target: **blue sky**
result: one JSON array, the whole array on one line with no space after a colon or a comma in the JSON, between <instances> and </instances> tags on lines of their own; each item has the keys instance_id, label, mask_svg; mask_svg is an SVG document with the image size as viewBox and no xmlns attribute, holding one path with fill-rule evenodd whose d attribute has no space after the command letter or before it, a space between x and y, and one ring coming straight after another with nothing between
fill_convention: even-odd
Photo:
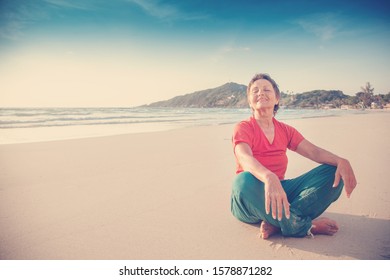
<instances>
[{"instance_id":1,"label":"blue sky","mask_svg":"<svg viewBox=\"0 0 390 280\"><path fill-rule=\"evenodd\" d=\"M270 73L282 90L297 93L317 89L337 89L353 96L367 81L373 85L376 93L388 93L390 89L390 1L260 1L233 1L229 0L219 1L184 0L180 1L140 0L81 0L77 1L65 0L0 0L0 106L135 106L221 85L227 82L247 83L256 72Z\"/></svg>"}]
</instances>

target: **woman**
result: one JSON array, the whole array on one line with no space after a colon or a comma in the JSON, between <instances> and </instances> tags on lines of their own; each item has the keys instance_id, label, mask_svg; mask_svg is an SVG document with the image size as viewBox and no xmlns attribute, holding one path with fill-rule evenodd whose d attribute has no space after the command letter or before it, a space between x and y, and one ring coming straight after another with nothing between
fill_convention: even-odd
<instances>
[{"instance_id":1,"label":"woman","mask_svg":"<svg viewBox=\"0 0 390 280\"><path fill-rule=\"evenodd\" d=\"M233 135L233 144L237 167L237 175L233 184L231 204L231 209L234 216L245 223L260 223L260 236L265 239L278 232L285 236L302 237L308 235L319 234L332 235L337 232L338 226L336 222L328 218L318 218L328 207L331 203L338 199L344 185L347 197L349 198L356 184L355 176L349 161L316 146L308 141L294 128L276 120L274 117L279 106L280 92L274 80L268 74L257 74L251 80L247 89L247 98L253 114L251 118L236 124ZM285 180L284 177L287 167L286 147L305 157L322 164L309 172L294 179Z\"/></svg>"}]
</instances>

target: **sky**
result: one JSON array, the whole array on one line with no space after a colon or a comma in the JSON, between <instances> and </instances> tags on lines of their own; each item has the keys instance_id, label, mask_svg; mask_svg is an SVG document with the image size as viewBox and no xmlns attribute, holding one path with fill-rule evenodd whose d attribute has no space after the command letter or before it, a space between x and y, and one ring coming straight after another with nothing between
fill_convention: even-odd
<instances>
[{"instance_id":1,"label":"sky","mask_svg":"<svg viewBox=\"0 0 390 280\"><path fill-rule=\"evenodd\" d=\"M374 88L375 95L390 93L390 1L360 0L349 1L335 0L322 1L308 0L287 1L281 0L268 1L256 0L184 0L178 1L148 0L0 0L0 107L131 107L171 98L175 96L220 86L228 82L234 82L246 85L255 73L268 73L275 79L282 91L290 93L299 93L316 89L339 90L354 96L369 81Z\"/></svg>"}]
</instances>

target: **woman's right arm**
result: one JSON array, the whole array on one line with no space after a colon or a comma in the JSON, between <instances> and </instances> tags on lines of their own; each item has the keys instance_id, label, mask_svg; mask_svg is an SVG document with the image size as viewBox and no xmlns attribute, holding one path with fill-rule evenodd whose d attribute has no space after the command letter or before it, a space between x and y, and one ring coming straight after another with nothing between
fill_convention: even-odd
<instances>
[{"instance_id":1,"label":"woman's right arm","mask_svg":"<svg viewBox=\"0 0 390 280\"><path fill-rule=\"evenodd\" d=\"M235 145L235 154L238 161L244 170L249 172L258 179L264 183L265 205L266 213L269 214L271 208L273 218L276 219L276 217L280 220L282 219L283 207L285 212L286 218L289 218L290 214L289 207L289 203L285 192L281 185L279 178L275 174L265 167L257 160L253 156L252 151L250 147L247 143L242 142Z\"/></svg>"}]
</instances>

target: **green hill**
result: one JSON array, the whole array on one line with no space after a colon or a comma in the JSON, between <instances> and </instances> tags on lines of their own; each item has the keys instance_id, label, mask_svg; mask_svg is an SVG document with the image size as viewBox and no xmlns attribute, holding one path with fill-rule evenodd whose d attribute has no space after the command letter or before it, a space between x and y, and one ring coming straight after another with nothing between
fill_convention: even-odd
<instances>
[{"instance_id":1,"label":"green hill","mask_svg":"<svg viewBox=\"0 0 390 280\"><path fill-rule=\"evenodd\" d=\"M342 93L344 92L337 90L314 90L311 91L293 95L282 94L281 104L289 108L337 108L346 103L347 100L352 97L346 95Z\"/></svg>"},{"instance_id":2,"label":"green hill","mask_svg":"<svg viewBox=\"0 0 390 280\"><path fill-rule=\"evenodd\" d=\"M157 102L146 105L149 107L180 107L203 108L224 108L231 107L236 108L247 107L246 94L246 86L235 83L227 83L219 87L198 91L191 93L175 97L171 99Z\"/></svg>"},{"instance_id":3,"label":"green hill","mask_svg":"<svg viewBox=\"0 0 390 280\"><path fill-rule=\"evenodd\" d=\"M148 105L144 105L144 107L162 107L185 108L248 108L246 93L247 86L231 82L218 87L199 91L175 97L168 100L152 103ZM358 96L364 93L359 93L355 96L345 95L341 90L315 90L296 94L289 94L281 93L281 98L280 105L289 108L311 108L315 109L326 108L339 108L343 105L350 105L352 108L357 106L361 100ZM386 95L371 95L368 103L375 102L381 106L390 100L390 92Z\"/></svg>"}]
</instances>

